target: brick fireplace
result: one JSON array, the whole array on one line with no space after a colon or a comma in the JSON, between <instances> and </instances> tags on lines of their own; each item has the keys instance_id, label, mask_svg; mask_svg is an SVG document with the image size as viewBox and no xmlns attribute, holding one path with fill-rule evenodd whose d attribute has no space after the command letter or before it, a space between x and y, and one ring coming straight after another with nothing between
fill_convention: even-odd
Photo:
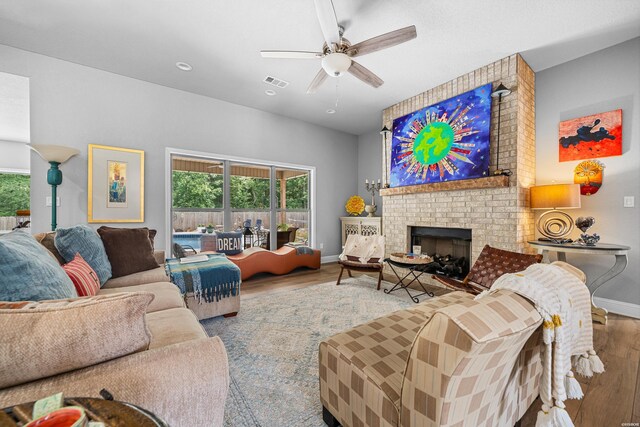
<instances>
[{"instance_id":1,"label":"brick fireplace","mask_svg":"<svg viewBox=\"0 0 640 427\"><path fill-rule=\"evenodd\" d=\"M532 252L526 241L534 238L534 219L532 211L528 207L528 188L535 184L535 75L526 62L518 55L513 55L473 71L383 110L383 124L392 129L393 119L491 82L494 89L501 82L514 92L503 100L501 111L500 150L500 167L512 169L513 174L509 178L501 177L480 178L473 183L465 181L453 181L413 191L410 187L382 190L381 194L384 207L383 228L386 239L386 253L407 251L411 243L410 227L436 227L471 230L471 264L476 259L485 244L520 252ZM495 99L492 106L491 135L491 172L495 169L495 149L497 142L498 107ZM391 141L387 142L384 168L388 171Z\"/></svg>"}]
</instances>

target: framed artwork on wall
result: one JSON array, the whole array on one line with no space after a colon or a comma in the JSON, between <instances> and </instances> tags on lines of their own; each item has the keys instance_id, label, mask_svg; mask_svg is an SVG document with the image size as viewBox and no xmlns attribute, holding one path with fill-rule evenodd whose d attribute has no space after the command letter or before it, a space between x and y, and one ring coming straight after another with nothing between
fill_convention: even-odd
<instances>
[{"instance_id":1,"label":"framed artwork on wall","mask_svg":"<svg viewBox=\"0 0 640 427\"><path fill-rule=\"evenodd\" d=\"M562 162L622 155L622 109L605 112L559 122L559 161Z\"/></svg>"},{"instance_id":2,"label":"framed artwork on wall","mask_svg":"<svg viewBox=\"0 0 640 427\"><path fill-rule=\"evenodd\" d=\"M390 187L396 187L484 177L488 175L490 153L491 84L487 84L472 90L398 118L393 121L390 175Z\"/></svg>"},{"instance_id":3,"label":"framed artwork on wall","mask_svg":"<svg viewBox=\"0 0 640 427\"><path fill-rule=\"evenodd\" d=\"M105 223L144 222L144 151L117 147L89 144L88 149L88 223Z\"/></svg>"}]
</instances>

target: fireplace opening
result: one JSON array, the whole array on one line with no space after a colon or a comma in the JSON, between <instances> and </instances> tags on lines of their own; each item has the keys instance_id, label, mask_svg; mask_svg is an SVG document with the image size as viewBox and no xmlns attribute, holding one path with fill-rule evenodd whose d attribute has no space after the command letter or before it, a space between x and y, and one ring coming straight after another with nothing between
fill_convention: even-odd
<instances>
[{"instance_id":1,"label":"fireplace opening","mask_svg":"<svg viewBox=\"0 0 640 427\"><path fill-rule=\"evenodd\" d=\"M433 262L429 263L424 267L424 271L433 274L443 275L461 280L468 274L470 265L472 234L472 230L468 229L437 227L410 227L410 235L411 237L408 252L414 252L419 246L420 254L425 254L433 258Z\"/></svg>"}]
</instances>

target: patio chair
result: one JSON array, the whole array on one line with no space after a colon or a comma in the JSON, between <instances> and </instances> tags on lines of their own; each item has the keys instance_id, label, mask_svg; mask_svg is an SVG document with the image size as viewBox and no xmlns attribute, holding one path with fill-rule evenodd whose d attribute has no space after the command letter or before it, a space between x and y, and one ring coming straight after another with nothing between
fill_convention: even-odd
<instances>
[{"instance_id":1,"label":"patio chair","mask_svg":"<svg viewBox=\"0 0 640 427\"><path fill-rule=\"evenodd\" d=\"M353 277L351 271L358 271L368 273L378 273L377 291L379 290L383 276L383 263L385 251L385 240L383 236L372 236L348 235L344 248L338 262L341 266L341 270L336 285L340 285L341 280L344 270L347 270L349 277Z\"/></svg>"},{"instance_id":2,"label":"patio chair","mask_svg":"<svg viewBox=\"0 0 640 427\"><path fill-rule=\"evenodd\" d=\"M542 255L535 255L525 254L494 248L488 245L485 245L478 258L465 278L461 281L449 277L433 275L432 278L449 288L467 292L476 295L485 290L488 290L499 277L508 273L515 273L524 270L529 266L536 263L540 263L542 259Z\"/></svg>"},{"instance_id":3,"label":"patio chair","mask_svg":"<svg viewBox=\"0 0 640 427\"><path fill-rule=\"evenodd\" d=\"M173 254L175 258L184 258L190 255L188 252L191 252L192 256L198 253L196 249L189 245L181 245L178 243L174 243L173 246Z\"/></svg>"}]
</instances>

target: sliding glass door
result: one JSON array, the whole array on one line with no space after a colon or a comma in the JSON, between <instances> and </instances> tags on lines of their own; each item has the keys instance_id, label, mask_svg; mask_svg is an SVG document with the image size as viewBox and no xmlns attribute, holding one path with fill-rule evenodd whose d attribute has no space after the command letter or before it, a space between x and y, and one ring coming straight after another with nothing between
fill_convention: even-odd
<instances>
[{"instance_id":1,"label":"sliding glass door","mask_svg":"<svg viewBox=\"0 0 640 427\"><path fill-rule=\"evenodd\" d=\"M175 153L170 155L171 213L171 245L177 243L199 252L207 249L203 243L208 238L202 237L215 231L250 230L252 235L246 239L246 244L272 250L289 243L312 245L312 169L294 167L233 159L215 158Z\"/></svg>"}]
</instances>

